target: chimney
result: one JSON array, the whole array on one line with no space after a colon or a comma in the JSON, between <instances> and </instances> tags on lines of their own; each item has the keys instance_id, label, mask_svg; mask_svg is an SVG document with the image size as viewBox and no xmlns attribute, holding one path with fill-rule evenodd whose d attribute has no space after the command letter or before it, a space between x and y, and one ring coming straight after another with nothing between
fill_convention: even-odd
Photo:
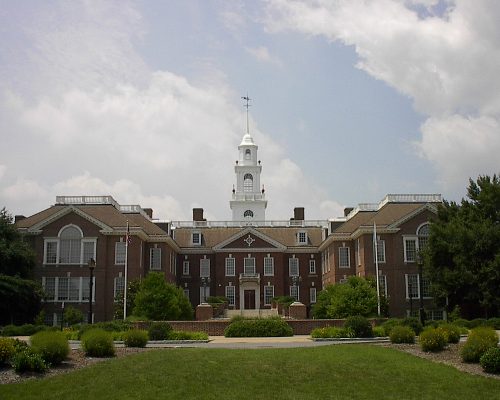
<instances>
[{"instance_id":1,"label":"chimney","mask_svg":"<svg viewBox=\"0 0 500 400\"><path fill-rule=\"evenodd\" d=\"M351 207L347 207L345 208L344 209L344 216L347 217L350 212L355 208Z\"/></svg>"},{"instance_id":2,"label":"chimney","mask_svg":"<svg viewBox=\"0 0 500 400\"><path fill-rule=\"evenodd\" d=\"M297 207L295 208L294 209L294 217L293 219L297 221L304 221L304 207Z\"/></svg>"},{"instance_id":3,"label":"chimney","mask_svg":"<svg viewBox=\"0 0 500 400\"><path fill-rule=\"evenodd\" d=\"M193 221L206 221L203 216L204 212L203 208L193 208Z\"/></svg>"},{"instance_id":4,"label":"chimney","mask_svg":"<svg viewBox=\"0 0 500 400\"><path fill-rule=\"evenodd\" d=\"M15 215L14 223L18 223L20 221L25 219L26 217L23 215Z\"/></svg>"},{"instance_id":5,"label":"chimney","mask_svg":"<svg viewBox=\"0 0 500 400\"><path fill-rule=\"evenodd\" d=\"M148 215L150 219L153 219L153 209L151 208L144 208L143 211Z\"/></svg>"}]
</instances>

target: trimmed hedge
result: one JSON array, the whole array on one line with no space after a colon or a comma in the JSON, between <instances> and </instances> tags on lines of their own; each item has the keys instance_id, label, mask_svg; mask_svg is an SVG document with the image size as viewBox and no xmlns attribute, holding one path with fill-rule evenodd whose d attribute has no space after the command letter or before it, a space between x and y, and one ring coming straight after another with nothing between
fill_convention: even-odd
<instances>
[{"instance_id":1,"label":"trimmed hedge","mask_svg":"<svg viewBox=\"0 0 500 400\"><path fill-rule=\"evenodd\" d=\"M31 336L31 346L34 351L42 356L45 362L51 365L58 365L62 363L62 361L66 359L70 351L69 344L65 334L62 332L46 331L42 331Z\"/></svg>"},{"instance_id":2,"label":"trimmed hedge","mask_svg":"<svg viewBox=\"0 0 500 400\"><path fill-rule=\"evenodd\" d=\"M481 357L489 348L496 347L498 342L498 335L491 327L479 327L470 331L468 338L461 350L461 357L464 362L473 363L479 362Z\"/></svg>"},{"instance_id":3,"label":"trimmed hedge","mask_svg":"<svg viewBox=\"0 0 500 400\"><path fill-rule=\"evenodd\" d=\"M15 325L6 325L1 331L1 336L29 336L33 335L38 332L49 329L47 326L43 325L24 324L19 326Z\"/></svg>"},{"instance_id":4,"label":"trimmed hedge","mask_svg":"<svg viewBox=\"0 0 500 400\"><path fill-rule=\"evenodd\" d=\"M390 339L391 343L395 343L398 344L403 343L407 343L411 344L415 343L415 333L411 327L407 326L396 326L391 330Z\"/></svg>"},{"instance_id":5,"label":"trimmed hedge","mask_svg":"<svg viewBox=\"0 0 500 400\"><path fill-rule=\"evenodd\" d=\"M163 340L167 339L169 334L172 330L172 329L171 325L166 322L153 322L149 327L148 332L150 340Z\"/></svg>"},{"instance_id":6,"label":"trimmed hedge","mask_svg":"<svg viewBox=\"0 0 500 400\"><path fill-rule=\"evenodd\" d=\"M200 332L180 331L171 331L167 339L170 340L208 340L208 336L209 335L204 332Z\"/></svg>"},{"instance_id":7,"label":"trimmed hedge","mask_svg":"<svg viewBox=\"0 0 500 400\"><path fill-rule=\"evenodd\" d=\"M492 347L483 354L480 359L480 364L485 372L495 374L500 374L500 348L496 347Z\"/></svg>"},{"instance_id":8,"label":"trimmed hedge","mask_svg":"<svg viewBox=\"0 0 500 400\"><path fill-rule=\"evenodd\" d=\"M84 333L90 330L100 329L109 332L122 332L127 331L131 329L131 324L126 321L115 320L117 321L101 322L97 322L99 323L81 325L79 329L79 339L81 339Z\"/></svg>"},{"instance_id":9,"label":"trimmed hedge","mask_svg":"<svg viewBox=\"0 0 500 400\"><path fill-rule=\"evenodd\" d=\"M443 350L447 342L444 332L442 330L435 328L428 328L421 332L419 339L420 345L422 350L428 352L428 351L433 352L438 352Z\"/></svg>"},{"instance_id":10,"label":"trimmed hedge","mask_svg":"<svg viewBox=\"0 0 500 400\"><path fill-rule=\"evenodd\" d=\"M144 330L134 329L128 331L123 334L123 340L126 347L136 347L141 348L145 347L148 341L148 332Z\"/></svg>"},{"instance_id":11,"label":"trimmed hedge","mask_svg":"<svg viewBox=\"0 0 500 400\"><path fill-rule=\"evenodd\" d=\"M227 337L272 337L293 336L293 330L287 323L280 318L267 318L265 319L251 319L235 320L225 329L224 334Z\"/></svg>"},{"instance_id":12,"label":"trimmed hedge","mask_svg":"<svg viewBox=\"0 0 500 400\"><path fill-rule=\"evenodd\" d=\"M314 329L311 333L311 338L353 338L355 335L353 330L349 328L331 327L325 327L319 328Z\"/></svg>"},{"instance_id":13,"label":"trimmed hedge","mask_svg":"<svg viewBox=\"0 0 500 400\"><path fill-rule=\"evenodd\" d=\"M373 337L373 333L372 326L369 320L363 316L357 315L359 316L352 316L347 318L344 324L344 328L349 328L353 330L355 337L362 338L368 338Z\"/></svg>"},{"instance_id":14,"label":"trimmed hedge","mask_svg":"<svg viewBox=\"0 0 500 400\"><path fill-rule=\"evenodd\" d=\"M96 357L110 357L114 356L115 352L114 344L110 333L105 331L102 329L92 329L84 333L81 339L81 344L84 351L87 356Z\"/></svg>"}]
</instances>

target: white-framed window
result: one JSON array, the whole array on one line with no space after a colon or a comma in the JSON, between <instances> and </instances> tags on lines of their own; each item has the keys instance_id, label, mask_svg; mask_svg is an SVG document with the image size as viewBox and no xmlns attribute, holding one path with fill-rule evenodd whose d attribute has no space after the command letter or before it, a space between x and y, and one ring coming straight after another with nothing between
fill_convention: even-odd
<instances>
[{"instance_id":1,"label":"white-framed window","mask_svg":"<svg viewBox=\"0 0 500 400\"><path fill-rule=\"evenodd\" d=\"M297 235L297 240L298 244L307 244L308 240L307 233L306 231L299 231Z\"/></svg>"},{"instance_id":2,"label":"white-framed window","mask_svg":"<svg viewBox=\"0 0 500 400\"><path fill-rule=\"evenodd\" d=\"M404 262L416 262L417 260L417 242L416 238L404 238Z\"/></svg>"},{"instance_id":3,"label":"white-framed window","mask_svg":"<svg viewBox=\"0 0 500 400\"><path fill-rule=\"evenodd\" d=\"M294 298L296 300L294 301L299 301L299 286L292 285L289 289L290 296Z\"/></svg>"},{"instance_id":4,"label":"white-framed window","mask_svg":"<svg viewBox=\"0 0 500 400\"><path fill-rule=\"evenodd\" d=\"M210 277L210 259L209 259L203 258L205 259L200 259L200 277Z\"/></svg>"},{"instance_id":5,"label":"white-framed window","mask_svg":"<svg viewBox=\"0 0 500 400\"><path fill-rule=\"evenodd\" d=\"M269 256L264 258L264 275L267 276L274 276L274 258Z\"/></svg>"},{"instance_id":6,"label":"white-framed window","mask_svg":"<svg viewBox=\"0 0 500 400\"><path fill-rule=\"evenodd\" d=\"M268 286L264 286L264 305L270 305L272 304L272 300L274 297L274 286L270 285L266 285Z\"/></svg>"},{"instance_id":7,"label":"white-framed window","mask_svg":"<svg viewBox=\"0 0 500 400\"><path fill-rule=\"evenodd\" d=\"M405 274L406 288L406 299L413 298L420 299L420 282L418 278L420 274ZM430 282L428 278L422 276L422 292L423 298L431 298L430 289Z\"/></svg>"},{"instance_id":8,"label":"white-framed window","mask_svg":"<svg viewBox=\"0 0 500 400\"><path fill-rule=\"evenodd\" d=\"M54 277L45 277L42 279L42 283L47 301L54 301L55 299L56 287L56 278Z\"/></svg>"},{"instance_id":9,"label":"white-framed window","mask_svg":"<svg viewBox=\"0 0 500 400\"><path fill-rule=\"evenodd\" d=\"M424 249L427 244L428 240L429 232L429 223L424 223L417 228L416 235L412 236L403 236L404 246L404 262L417 262L418 252Z\"/></svg>"},{"instance_id":10,"label":"white-framed window","mask_svg":"<svg viewBox=\"0 0 500 400\"><path fill-rule=\"evenodd\" d=\"M155 247L150 249L150 269L153 270L161 270L161 248L157 247Z\"/></svg>"},{"instance_id":11,"label":"white-framed window","mask_svg":"<svg viewBox=\"0 0 500 400\"><path fill-rule=\"evenodd\" d=\"M119 276L114 278L114 297L115 301L117 301L117 297L120 296L122 296L124 292L124 288L125 280L123 276Z\"/></svg>"},{"instance_id":12,"label":"white-framed window","mask_svg":"<svg viewBox=\"0 0 500 400\"><path fill-rule=\"evenodd\" d=\"M379 275L379 286L380 294L385 296L386 298L387 296L387 276L385 275Z\"/></svg>"},{"instance_id":13,"label":"white-framed window","mask_svg":"<svg viewBox=\"0 0 500 400\"><path fill-rule=\"evenodd\" d=\"M69 278L67 277L61 277L58 279L58 283L57 300L60 301L68 301L69 299Z\"/></svg>"},{"instance_id":14,"label":"white-framed window","mask_svg":"<svg viewBox=\"0 0 500 400\"><path fill-rule=\"evenodd\" d=\"M90 281L89 277L83 277L82 280L82 301L88 301L89 299L89 289L90 291L89 285ZM92 301L95 301L95 277L93 277L93 286Z\"/></svg>"},{"instance_id":15,"label":"white-framed window","mask_svg":"<svg viewBox=\"0 0 500 400\"><path fill-rule=\"evenodd\" d=\"M248 257L244 258L244 274L250 276L255 275L256 272L255 259L254 257L250 257L250 254Z\"/></svg>"},{"instance_id":16,"label":"white-framed window","mask_svg":"<svg viewBox=\"0 0 500 400\"><path fill-rule=\"evenodd\" d=\"M193 232L192 235L192 244L196 246L201 246L202 242L202 236L200 232Z\"/></svg>"},{"instance_id":17,"label":"white-framed window","mask_svg":"<svg viewBox=\"0 0 500 400\"><path fill-rule=\"evenodd\" d=\"M248 173L247 172L244 176L243 187L243 191L246 192L252 192L253 190L253 178L252 174Z\"/></svg>"},{"instance_id":18,"label":"white-framed window","mask_svg":"<svg viewBox=\"0 0 500 400\"><path fill-rule=\"evenodd\" d=\"M43 260L44 264L67 264L86 265L91 258L95 259L96 245L97 238L84 238L81 230L75 225L67 225L60 230L57 238L44 238L44 251Z\"/></svg>"},{"instance_id":19,"label":"white-framed window","mask_svg":"<svg viewBox=\"0 0 500 400\"><path fill-rule=\"evenodd\" d=\"M299 276L299 259L294 257L289 259L289 276Z\"/></svg>"},{"instance_id":20,"label":"white-framed window","mask_svg":"<svg viewBox=\"0 0 500 400\"><path fill-rule=\"evenodd\" d=\"M385 240L377 239L376 242L376 253L374 250L374 262L377 261L379 262L377 263L384 263L386 262L385 251ZM375 260L375 252L377 256L377 260Z\"/></svg>"},{"instance_id":21,"label":"white-framed window","mask_svg":"<svg viewBox=\"0 0 500 400\"><path fill-rule=\"evenodd\" d=\"M311 304L316 303L316 298L317 292L315 287L311 287L310 290L310 302Z\"/></svg>"},{"instance_id":22,"label":"white-framed window","mask_svg":"<svg viewBox=\"0 0 500 400\"><path fill-rule=\"evenodd\" d=\"M228 305L230 306L234 306L235 304L235 286L226 286L225 289L225 296L228 300Z\"/></svg>"},{"instance_id":23,"label":"white-framed window","mask_svg":"<svg viewBox=\"0 0 500 400\"><path fill-rule=\"evenodd\" d=\"M123 265L125 264L126 250L126 242L121 239L120 241L115 243L115 265Z\"/></svg>"},{"instance_id":24,"label":"white-framed window","mask_svg":"<svg viewBox=\"0 0 500 400\"><path fill-rule=\"evenodd\" d=\"M57 254L58 240L54 239L55 240L50 240L46 239L45 242L44 260L44 264L56 264L58 259Z\"/></svg>"},{"instance_id":25,"label":"white-framed window","mask_svg":"<svg viewBox=\"0 0 500 400\"><path fill-rule=\"evenodd\" d=\"M47 302L79 302L88 301L89 285L89 277L76 277L62 276L60 277L42 277L42 286L45 292ZM93 277L93 300L94 302L95 292L95 277Z\"/></svg>"},{"instance_id":26,"label":"white-framed window","mask_svg":"<svg viewBox=\"0 0 500 400\"><path fill-rule=\"evenodd\" d=\"M235 276L235 258L233 257L227 257L225 260L225 275L228 276Z\"/></svg>"},{"instance_id":27,"label":"white-framed window","mask_svg":"<svg viewBox=\"0 0 500 400\"><path fill-rule=\"evenodd\" d=\"M444 320L444 311L442 310L426 310L426 313L427 319L432 320L438 320L436 321Z\"/></svg>"},{"instance_id":28,"label":"white-framed window","mask_svg":"<svg viewBox=\"0 0 500 400\"><path fill-rule=\"evenodd\" d=\"M190 262L186 260L184 260L183 263L183 275L189 275L190 273Z\"/></svg>"},{"instance_id":29,"label":"white-framed window","mask_svg":"<svg viewBox=\"0 0 500 400\"><path fill-rule=\"evenodd\" d=\"M360 247L360 241L359 237L356 241L356 265L361 265Z\"/></svg>"},{"instance_id":30,"label":"white-framed window","mask_svg":"<svg viewBox=\"0 0 500 400\"><path fill-rule=\"evenodd\" d=\"M309 262L309 274L313 274L312 275L316 274L316 264L314 259L310 259Z\"/></svg>"},{"instance_id":31,"label":"white-framed window","mask_svg":"<svg viewBox=\"0 0 500 400\"><path fill-rule=\"evenodd\" d=\"M429 227L430 227L428 223L426 223L422 225L417 229L418 247L419 251L423 250L426 246L428 242L429 233Z\"/></svg>"},{"instance_id":32,"label":"white-framed window","mask_svg":"<svg viewBox=\"0 0 500 400\"><path fill-rule=\"evenodd\" d=\"M349 268L350 266L350 248L348 247L339 247L339 268Z\"/></svg>"}]
</instances>

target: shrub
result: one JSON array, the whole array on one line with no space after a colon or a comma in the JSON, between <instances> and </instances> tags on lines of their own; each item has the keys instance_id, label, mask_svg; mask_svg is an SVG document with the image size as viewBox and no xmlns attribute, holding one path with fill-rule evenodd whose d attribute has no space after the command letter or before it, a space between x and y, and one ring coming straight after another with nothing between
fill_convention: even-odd
<instances>
[{"instance_id":1,"label":"shrub","mask_svg":"<svg viewBox=\"0 0 500 400\"><path fill-rule=\"evenodd\" d=\"M94 324L90 324L82 325L79 330L79 338L81 338L85 332L96 329L100 329L109 332L121 332L129 330L131 326L129 322L114 320L116 321L100 322Z\"/></svg>"},{"instance_id":2,"label":"shrub","mask_svg":"<svg viewBox=\"0 0 500 400\"><path fill-rule=\"evenodd\" d=\"M447 343L457 343L460 341L461 329L461 328L453 324L443 324L436 328L440 330L444 333Z\"/></svg>"},{"instance_id":3,"label":"shrub","mask_svg":"<svg viewBox=\"0 0 500 400\"><path fill-rule=\"evenodd\" d=\"M321 328L315 328L311 333L312 338L352 338L355 336L353 330L349 328L331 327L325 327Z\"/></svg>"},{"instance_id":4,"label":"shrub","mask_svg":"<svg viewBox=\"0 0 500 400\"><path fill-rule=\"evenodd\" d=\"M385 332L385 330L383 326L376 326L372 328L374 338L375 337L383 337L387 336Z\"/></svg>"},{"instance_id":5,"label":"shrub","mask_svg":"<svg viewBox=\"0 0 500 400\"><path fill-rule=\"evenodd\" d=\"M469 328L472 329L482 326L486 326L487 324L487 320L482 318L478 318L471 320L469 323Z\"/></svg>"},{"instance_id":6,"label":"shrub","mask_svg":"<svg viewBox=\"0 0 500 400\"><path fill-rule=\"evenodd\" d=\"M9 339L12 340L14 347L16 353L20 352L29 348L29 344L24 341L16 338L14 339Z\"/></svg>"},{"instance_id":7,"label":"shrub","mask_svg":"<svg viewBox=\"0 0 500 400\"><path fill-rule=\"evenodd\" d=\"M82 347L85 352L86 356L101 357L109 357L114 356L115 352L114 344L112 338L110 334L102 329L92 329L84 333L82 337Z\"/></svg>"},{"instance_id":8,"label":"shrub","mask_svg":"<svg viewBox=\"0 0 500 400\"><path fill-rule=\"evenodd\" d=\"M172 329L171 325L166 322L155 322L150 325L148 332L150 340L163 340L167 339L168 336Z\"/></svg>"},{"instance_id":9,"label":"shrub","mask_svg":"<svg viewBox=\"0 0 500 400\"><path fill-rule=\"evenodd\" d=\"M410 344L415 342L415 333L411 327L407 326L396 326L391 330L390 339L391 343L410 343Z\"/></svg>"},{"instance_id":10,"label":"shrub","mask_svg":"<svg viewBox=\"0 0 500 400\"><path fill-rule=\"evenodd\" d=\"M13 325L9 325L5 326L2 330L2 336L30 336L40 331L48 328L44 325L23 324L19 326Z\"/></svg>"},{"instance_id":11,"label":"shrub","mask_svg":"<svg viewBox=\"0 0 500 400\"><path fill-rule=\"evenodd\" d=\"M48 368L48 366L43 359L41 355L35 352L31 348L27 348L15 354L12 358L12 366L17 373L21 373L26 371L39 372L44 373Z\"/></svg>"},{"instance_id":12,"label":"shrub","mask_svg":"<svg viewBox=\"0 0 500 400\"><path fill-rule=\"evenodd\" d=\"M419 340L421 348L424 351L438 352L443 350L446 344L446 338L444 332L439 329L433 328L429 328L422 331L419 337Z\"/></svg>"},{"instance_id":13,"label":"shrub","mask_svg":"<svg viewBox=\"0 0 500 400\"><path fill-rule=\"evenodd\" d=\"M0 366L9 362L10 358L11 359L15 352L14 342L13 339L7 338L0 338Z\"/></svg>"},{"instance_id":14,"label":"shrub","mask_svg":"<svg viewBox=\"0 0 500 400\"><path fill-rule=\"evenodd\" d=\"M401 325L410 327L414 332L417 336L418 335L422 332L423 328L422 324L418 318L412 317L406 317L408 318L404 318L401 322Z\"/></svg>"},{"instance_id":15,"label":"shrub","mask_svg":"<svg viewBox=\"0 0 500 400\"><path fill-rule=\"evenodd\" d=\"M362 338L373 337L372 327L368 319L362 316L358 315L359 316L352 316L347 318L343 327L352 329L356 337Z\"/></svg>"},{"instance_id":16,"label":"shrub","mask_svg":"<svg viewBox=\"0 0 500 400\"><path fill-rule=\"evenodd\" d=\"M199 332L179 331L171 331L169 334L168 339L171 340L208 340L208 336L209 335L204 332Z\"/></svg>"},{"instance_id":17,"label":"shrub","mask_svg":"<svg viewBox=\"0 0 500 400\"><path fill-rule=\"evenodd\" d=\"M500 348L496 347L492 347L483 354L480 359L480 364L485 372L489 373L498 374L500 373Z\"/></svg>"},{"instance_id":18,"label":"shrub","mask_svg":"<svg viewBox=\"0 0 500 400\"><path fill-rule=\"evenodd\" d=\"M402 324L402 319L396 318L390 318L382 324L382 326L384 329L386 336L390 336L391 330L396 326L401 326Z\"/></svg>"},{"instance_id":19,"label":"shrub","mask_svg":"<svg viewBox=\"0 0 500 400\"><path fill-rule=\"evenodd\" d=\"M32 336L31 337L31 345L33 350L41 355L45 362L52 365L58 365L68 356L70 349L66 335L62 332L41 331Z\"/></svg>"},{"instance_id":20,"label":"shrub","mask_svg":"<svg viewBox=\"0 0 500 400\"><path fill-rule=\"evenodd\" d=\"M77 309L72 306L69 306L65 308L64 313L64 321L67 325L72 326L80 323L84 320L84 316L81 310Z\"/></svg>"},{"instance_id":21,"label":"shrub","mask_svg":"<svg viewBox=\"0 0 500 400\"><path fill-rule=\"evenodd\" d=\"M500 318L492 318L487 320L486 325L491 327L497 330L500 330Z\"/></svg>"},{"instance_id":22,"label":"shrub","mask_svg":"<svg viewBox=\"0 0 500 400\"><path fill-rule=\"evenodd\" d=\"M148 332L144 330L134 329L124 332L123 337L124 343L126 347L145 347L148 341Z\"/></svg>"},{"instance_id":23,"label":"shrub","mask_svg":"<svg viewBox=\"0 0 500 400\"><path fill-rule=\"evenodd\" d=\"M227 337L270 337L293 336L293 329L284 321L280 318L267 318L265 319L254 319L238 320L231 323L225 330L224 335Z\"/></svg>"},{"instance_id":24,"label":"shrub","mask_svg":"<svg viewBox=\"0 0 500 400\"><path fill-rule=\"evenodd\" d=\"M473 363L478 363L481 357L489 348L497 346L498 340L498 336L494 330L488 327L479 327L470 331L468 338L461 350L461 357L464 362Z\"/></svg>"},{"instance_id":25,"label":"shrub","mask_svg":"<svg viewBox=\"0 0 500 400\"><path fill-rule=\"evenodd\" d=\"M471 322L465 319L460 318L453 321L453 324L456 325L460 327L464 327L468 329L470 329L471 328L470 323Z\"/></svg>"}]
</instances>

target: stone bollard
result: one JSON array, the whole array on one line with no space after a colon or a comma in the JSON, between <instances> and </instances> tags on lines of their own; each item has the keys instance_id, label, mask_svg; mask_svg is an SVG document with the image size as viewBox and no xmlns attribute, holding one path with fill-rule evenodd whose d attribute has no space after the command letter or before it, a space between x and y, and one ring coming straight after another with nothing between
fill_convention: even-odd
<instances>
[{"instance_id":1,"label":"stone bollard","mask_svg":"<svg viewBox=\"0 0 500 400\"><path fill-rule=\"evenodd\" d=\"M203 304L199 304L196 308L196 320L198 321L209 320L213 318L213 308L210 304L206 303L201 303Z\"/></svg>"},{"instance_id":2,"label":"stone bollard","mask_svg":"<svg viewBox=\"0 0 500 400\"><path fill-rule=\"evenodd\" d=\"M289 310L289 314L290 318L295 319L307 319L307 309L305 305L299 302L295 302L290 305Z\"/></svg>"}]
</instances>

